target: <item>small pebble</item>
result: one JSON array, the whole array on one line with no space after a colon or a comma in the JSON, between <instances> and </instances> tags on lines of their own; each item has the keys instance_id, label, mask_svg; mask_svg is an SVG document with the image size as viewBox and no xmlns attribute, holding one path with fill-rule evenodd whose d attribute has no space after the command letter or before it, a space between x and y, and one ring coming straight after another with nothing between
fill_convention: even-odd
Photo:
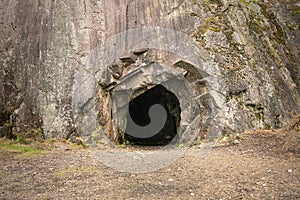
<instances>
[{"instance_id":1,"label":"small pebble","mask_svg":"<svg viewBox=\"0 0 300 200\"><path fill-rule=\"evenodd\" d=\"M292 173L292 169L289 169L288 172L291 173Z\"/></svg>"},{"instance_id":2,"label":"small pebble","mask_svg":"<svg viewBox=\"0 0 300 200\"><path fill-rule=\"evenodd\" d=\"M191 196L195 196L195 194L194 193L190 193Z\"/></svg>"}]
</instances>

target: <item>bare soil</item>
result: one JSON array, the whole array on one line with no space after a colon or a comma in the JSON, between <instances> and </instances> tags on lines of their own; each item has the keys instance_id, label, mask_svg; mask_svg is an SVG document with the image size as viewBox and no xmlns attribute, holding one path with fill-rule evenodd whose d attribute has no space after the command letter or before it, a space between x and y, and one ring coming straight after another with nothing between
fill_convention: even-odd
<instances>
[{"instance_id":1,"label":"bare soil","mask_svg":"<svg viewBox=\"0 0 300 200\"><path fill-rule=\"evenodd\" d=\"M280 129L282 130L271 130L251 131L217 142L206 157L199 156L201 149L197 146L189 148L183 156L165 168L153 172L141 174L120 172L110 168L91 156L90 149L79 148L64 142L48 142L31 144L31 146L45 149L40 152L30 153L1 147L0 158L0 199L224 199L300 199L300 134L299 130ZM123 148L119 151L138 151L138 148ZM8 143L2 139L1 143ZM151 149L144 149L144 151L151 151Z\"/></svg>"}]
</instances>

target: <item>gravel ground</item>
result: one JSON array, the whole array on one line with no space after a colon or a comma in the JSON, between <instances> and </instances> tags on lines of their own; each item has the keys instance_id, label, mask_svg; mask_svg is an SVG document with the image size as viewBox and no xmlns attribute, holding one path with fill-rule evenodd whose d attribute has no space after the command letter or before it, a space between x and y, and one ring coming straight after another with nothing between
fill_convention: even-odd
<instances>
[{"instance_id":1,"label":"gravel ground","mask_svg":"<svg viewBox=\"0 0 300 200\"><path fill-rule=\"evenodd\" d=\"M295 130L282 130L272 131L257 131L247 132L233 138L224 138L218 142L210 150L207 155L203 156L203 146L195 146L187 149L181 156L162 168L142 173L126 172L126 168L130 171L130 163L148 154L152 154L154 150L150 148L124 147L117 149L85 149L63 142L54 142L34 143L29 145L38 148L42 147L44 150L32 153L25 151L7 148L8 141L1 140L0 165L0 199L224 199L300 199L300 133ZM109 167L106 161L110 154L115 158L114 168ZM113 156L127 153L128 160L119 160ZM159 156L155 161L166 162L167 155ZM151 166L151 161L140 164L141 168ZM126 166L125 172L120 172L118 165Z\"/></svg>"}]
</instances>

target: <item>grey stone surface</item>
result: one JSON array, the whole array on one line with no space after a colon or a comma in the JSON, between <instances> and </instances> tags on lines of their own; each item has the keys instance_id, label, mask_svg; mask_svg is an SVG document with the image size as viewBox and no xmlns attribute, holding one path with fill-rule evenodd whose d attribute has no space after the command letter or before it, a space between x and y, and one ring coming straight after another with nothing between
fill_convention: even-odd
<instances>
[{"instance_id":1,"label":"grey stone surface","mask_svg":"<svg viewBox=\"0 0 300 200\"><path fill-rule=\"evenodd\" d=\"M159 82L168 80L168 76L176 73L176 63L180 61L190 63L193 68L180 70L184 73L191 92L201 108L198 116L202 119L197 126L202 128L209 124L219 124L215 118L222 122L223 132L239 132L246 129L275 128L283 126L294 115L300 112L299 61L299 4L295 1L284 2L280 0L264 2L252 0L248 1L229 0L215 1L180 0L110 1L106 0L64 1L24 1L8 0L0 2L0 101L2 108L0 114L9 113L10 117L1 119L3 135L10 135L3 127L4 123L12 127L13 134L41 128L47 138L67 138L73 135L89 136L93 133L107 134L112 140L118 137L112 120L111 109L113 109L110 91L118 87L132 88L151 87ZM153 62L163 67L159 69L142 71L139 75L138 68ZM178 90L182 106L187 102L184 92ZM197 70L201 76L201 81L197 82L189 74L196 74ZM192 119L190 111L183 112L181 117ZM183 120L182 124L183 130L191 124ZM209 120L210 115L218 116Z\"/></svg>"}]
</instances>

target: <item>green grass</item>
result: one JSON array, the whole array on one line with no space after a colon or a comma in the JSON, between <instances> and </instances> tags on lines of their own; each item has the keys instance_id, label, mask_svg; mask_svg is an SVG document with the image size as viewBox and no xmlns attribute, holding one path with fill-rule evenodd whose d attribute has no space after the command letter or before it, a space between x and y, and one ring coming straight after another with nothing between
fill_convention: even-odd
<instances>
[{"instance_id":1,"label":"green grass","mask_svg":"<svg viewBox=\"0 0 300 200\"><path fill-rule=\"evenodd\" d=\"M32 147L20 145L4 143L0 143L0 150L13 151L22 155L23 156L28 157L36 155L42 153L42 150Z\"/></svg>"}]
</instances>

